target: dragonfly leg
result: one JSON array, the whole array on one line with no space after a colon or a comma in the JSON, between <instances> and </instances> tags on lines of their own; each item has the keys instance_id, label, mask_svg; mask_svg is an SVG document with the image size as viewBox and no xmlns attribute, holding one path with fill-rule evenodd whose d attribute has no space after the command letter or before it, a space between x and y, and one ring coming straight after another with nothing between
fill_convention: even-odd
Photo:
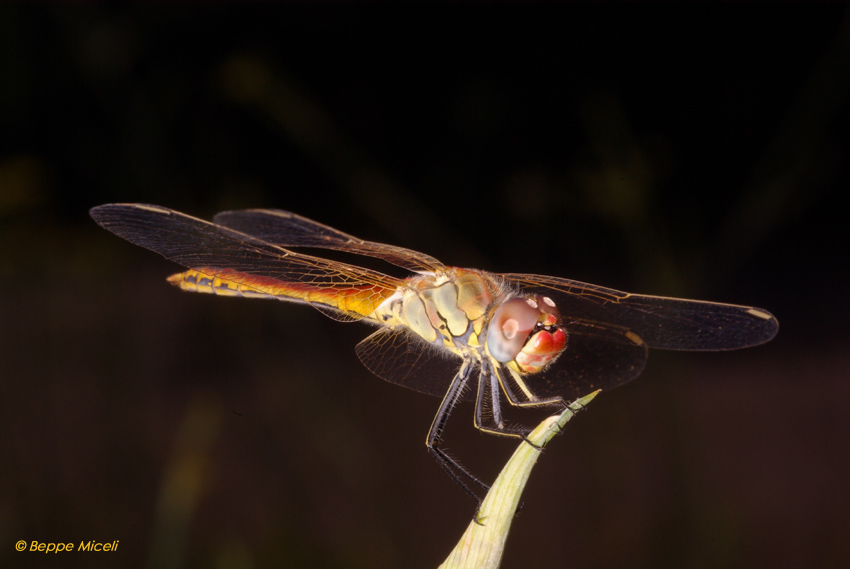
<instances>
[{"instance_id":1,"label":"dragonfly leg","mask_svg":"<svg viewBox=\"0 0 850 569\"><path fill-rule=\"evenodd\" d=\"M461 488L467 494L480 505L481 499L469 486L465 481L469 481L486 490L490 487L471 473L441 447L442 435L449 415L461 397L471 375L473 366L470 360L465 359L441 404L430 429L426 442L428 450L446 472Z\"/></svg>"},{"instance_id":2,"label":"dragonfly leg","mask_svg":"<svg viewBox=\"0 0 850 569\"><path fill-rule=\"evenodd\" d=\"M511 404L518 407L542 407L551 406L562 410L566 409L567 405L563 398L559 396L555 396L546 398L539 398L531 394L521 377L511 372L500 365L494 369L494 375L497 375L500 386ZM525 399L518 397L514 391L512 384L516 386L525 397Z\"/></svg>"},{"instance_id":3,"label":"dragonfly leg","mask_svg":"<svg viewBox=\"0 0 850 569\"><path fill-rule=\"evenodd\" d=\"M502 416L500 395L501 391L498 380L491 366L486 363L482 363L476 400L475 427L480 430L487 433L524 439L531 429L522 425L506 424Z\"/></svg>"},{"instance_id":4,"label":"dragonfly leg","mask_svg":"<svg viewBox=\"0 0 850 569\"><path fill-rule=\"evenodd\" d=\"M562 398L557 396L542 399L534 397L522 382L522 378L509 373L499 364L494 364L484 361L481 367L481 375L476 403L475 427L488 433L519 438L538 450L543 448L532 443L526 438L532 429L523 425L506 425L502 419L500 393L504 393L510 404L517 407L554 407L560 410L564 409L568 406ZM520 397L513 391L515 386L525 398Z\"/></svg>"}]
</instances>

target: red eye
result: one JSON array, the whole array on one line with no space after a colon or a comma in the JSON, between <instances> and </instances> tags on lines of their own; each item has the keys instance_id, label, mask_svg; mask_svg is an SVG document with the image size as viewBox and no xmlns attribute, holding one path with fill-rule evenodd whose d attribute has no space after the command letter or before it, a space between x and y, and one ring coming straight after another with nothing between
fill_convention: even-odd
<instances>
[{"instance_id":1,"label":"red eye","mask_svg":"<svg viewBox=\"0 0 850 569\"><path fill-rule=\"evenodd\" d=\"M552 299L548 297L543 295L538 294L534 296L535 300L538 305L540 312L550 314L560 318L560 314L557 308L555 303Z\"/></svg>"},{"instance_id":2,"label":"red eye","mask_svg":"<svg viewBox=\"0 0 850 569\"><path fill-rule=\"evenodd\" d=\"M540 312L536 307L532 307L526 299L514 298L503 303L495 312L490 322L487 337L487 347L491 355L499 362L508 362L514 359L523 347L530 333L537 323Z\"/></svg>"}]
</instances>

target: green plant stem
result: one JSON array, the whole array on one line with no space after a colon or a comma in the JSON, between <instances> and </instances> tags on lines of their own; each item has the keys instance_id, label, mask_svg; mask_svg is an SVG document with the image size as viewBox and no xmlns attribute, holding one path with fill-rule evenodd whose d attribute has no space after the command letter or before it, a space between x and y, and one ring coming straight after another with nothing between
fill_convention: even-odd
<instances>
[{"instance_id":1,"label":"green plant stem","mask_svg":"<svg viewBox=\"0 0 850 569\"><path fill-rule=\"evenodd\" d=\"M560 415L548 417L535 428L525 441L520 444L501 472L483 501L477 514L477 518L471 521L465 533L439 569L497 569L500 565L507 536L523 491L533 468L543 448L555 434L559 432L576 412L588 404L599 393L596 391L574 402Z\"/></svg>"}]
</instances>

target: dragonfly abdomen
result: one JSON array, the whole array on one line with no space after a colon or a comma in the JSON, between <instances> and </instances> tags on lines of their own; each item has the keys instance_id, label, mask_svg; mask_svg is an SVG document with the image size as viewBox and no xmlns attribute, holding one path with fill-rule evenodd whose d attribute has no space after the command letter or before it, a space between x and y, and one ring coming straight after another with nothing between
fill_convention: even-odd
<instances>
[{"instance_id":1,"label":"dragonfly abdomen","mask_svg":"<svg viewBox=\"0 0 850 569\"><path fill-rule=\"evenodd\" d=\"M348 289L343 289L337 285L332 289L307 283L285 282L276 279L249 274L228 269L203 268L190 270L170 276L167 281L183 290L187 291L229 296L255 298L274 298L282 300L322 305L332 308L356 319L372 315L377 307L387 298L393 294L395 290L377 284L363 285L353 285Z\"/></svg>"},{"instance_id":2,"label":"dragonfly abdomen","mask_svg":"<svg viewBox=\"0 0 850 569\"><path fill-rule=\"evenodd\" d=\"M210 269L208 273L193 269L167 277L168 282L186 291L213 294L225 296L248 297L267 297L274 296L269 293L258 290L254 287L247 285L236 276L248 277L241 273L234 274L232 278L226 279L216 275L221 271Z\"/></svg>"}]
</instances>

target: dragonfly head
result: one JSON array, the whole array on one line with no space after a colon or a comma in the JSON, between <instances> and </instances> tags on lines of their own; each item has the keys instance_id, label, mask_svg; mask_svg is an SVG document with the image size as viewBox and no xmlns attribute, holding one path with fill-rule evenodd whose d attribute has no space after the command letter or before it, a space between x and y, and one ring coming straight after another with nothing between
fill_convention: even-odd
<instances>
[{"instance_id":1,"label":"dragonfly head","mask_svg":"<svg viewBox=\"0 0 850 569\"><path fill-rule=\"evenodd\" d=\"M560 327L560 313L552 300L542 295L529 295L531 296L513 298L502 303L495 311L490 321L487 336L487 349L493 358L502 363L515 362L521 372L528 373L535 373L543 369L556 358L565 349L567 341L566 331Z\"/></svg>"}]
</instances>

